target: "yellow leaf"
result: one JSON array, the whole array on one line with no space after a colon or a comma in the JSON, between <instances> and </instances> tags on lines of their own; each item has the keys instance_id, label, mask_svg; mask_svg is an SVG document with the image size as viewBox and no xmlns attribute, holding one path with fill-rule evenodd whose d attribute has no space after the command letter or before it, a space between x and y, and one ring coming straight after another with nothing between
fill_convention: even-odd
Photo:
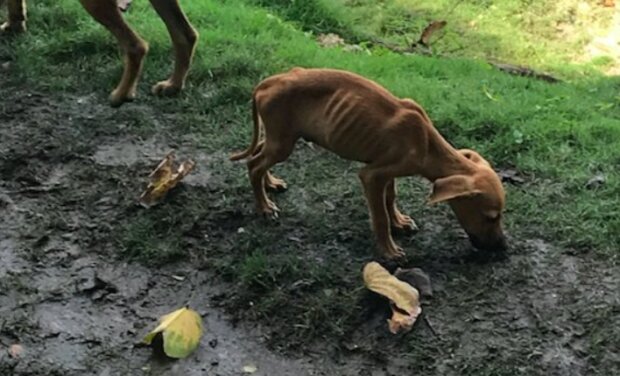
<instances>
[{"instance_id":1,"label":"yellow leaf","mask_svg":"<svg viewBox=\"0 0 620 376\"><path fill-rule=\"evenodd\" d=\"M145 191L140 197L139 201L144 207L149 207L157 203L166 193L177 185L195 166L195 162L191 160L187 160L181 164L175 169L174 163L175 159L174 151L170 151L164 158L156 168L149 174L150 182Z\"/></svg>"},{"instance_id":2,"label":"yellow leaf","mask_svg":"<svg viewBox=\"0 0 620 376\"><path fill-rule=\"evenodd\" d=\"M485 86L484 85L482 89L484 93L489 99L494 101L498 101L498 99L493 96L490 92L488 88Z\"/></svg>"},{"instance_id":3,"label":"yellow leaf","mask_svg":"<svg viewBox=\"0 0 620 376\"><path fill-rule=\"evenodd\" d=\"M196 312L186 307L184 307L160 318L160 324L152 331L145 336L143 342L149 345L157 334L162 333L163 337L163 347L166 355L173 358L184 358L194 351L198 345L203 331L201 316Z\"/></svg>"},{"instance_id":4,"label":"yellow leaf","mask_svg":"<svg viewBox=\"0 0 620 376\"><path fill-rule=\"evenodd\" d=\"M388 298L391 302L391 306L393 313L392 318L388 320L389 330L395 334L402 330L406 332L411 329L421 311L419 300L419 292L413 287L407 283L400 280L391 274L377 262L371 262L366 265L363 270L363 276L366 287L371 290Z\"/></svg>"}]
</instances>

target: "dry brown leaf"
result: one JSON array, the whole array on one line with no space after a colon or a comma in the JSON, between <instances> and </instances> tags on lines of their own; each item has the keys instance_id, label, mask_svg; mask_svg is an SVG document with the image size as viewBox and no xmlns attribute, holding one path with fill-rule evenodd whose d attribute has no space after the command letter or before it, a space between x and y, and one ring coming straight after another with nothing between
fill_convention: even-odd
<instances>
[{"instance_id":1,"label":"dry brown leaf","mask_svg":"<svg viewBox=\"0 0 620 376\"><path fill-rule=\"evenodd\" d=\"M123 12L127 11L132 2L132 0L117 0L117 5L119 9Z\"/></svg>"},{"instance_id":2,"label":"dry brown leaf","mask_svg":"<svg viewBox=\"0 0 620 376\"><path fill-rule=\"evenodd\" d=\"M320 34L317 36L317 40L319 44L323 47L329 47L344 46L345 42L343 38L336 34L332 33L327 33L329 34Z\"/></svg>"},{"instance_id":3,"label":"dry brown leaf","mask_svg":"<svg viewBox=\"0 0 620 376\"><path fill-rule=\"evenodd\" d=\"M372 291L384 296L390 300L393 313L392 317L388 321L388 326L390 331L395 334L401 331L407 332L412 329L414 323L421 312L419 297L419 292L413 287L407 283L400 280L391 274L377 262L370 262L363 268L363 276L366 287Z\"/></svg>"},{"instance_id":4,"label":"dry brown leaf","mask_svg":"<svg viewBox=\"0 0 620 376\"><path fill-rule=\"evenodd\" d=\"M175 168L175 158L174 151L170 151L149 176L150 180L151 180L145 191L140 197L139 202L144 206L148 208L154 205L160 201L168 191L175 187L195 166L195 162L191 160L187 160Z\"/></svg>"},{"instance_id":5,"label":"dry brown leaf","mask_svg":"<svg viewBox=\"0 0 620 376\"><path fill-rule=\"evenodd\" d=\"M441 30L446 26L447 22L445 21L433 21L427 25L422 32L418 43L428 47L430 42L430 39L435 32Z\"/></svg>"},{"instance_id":6,"label":"dry brown leaf","mask_svg":"<svg viewBox=\"0 0 620 376\"><path fill-rule=\"evenodd\" d=\"M606 7L615 7L615 1L613 0L603 0L603 6Z\"/></svg>"}]
</instances>

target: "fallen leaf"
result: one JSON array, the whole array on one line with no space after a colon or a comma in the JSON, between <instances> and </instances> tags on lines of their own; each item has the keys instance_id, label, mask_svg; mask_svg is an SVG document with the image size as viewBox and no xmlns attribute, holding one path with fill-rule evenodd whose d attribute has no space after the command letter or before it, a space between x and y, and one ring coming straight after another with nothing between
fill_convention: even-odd
<instances>
[{"instance_id":1,"label":"fallen leaf","mask_svg":"<svg viewBox=\"0 0 620 376\"><path fill-rule=\"evenodd\" d=\"M258 369L255 365L251 364L243 367L243 373L247 374L251 374L255 373Z\"/></svg>"},{"instance_id":2,"label":"fallen leaf","mask_svg":"<svg viewBox=\"0 0 620 376\"><path fill-rule=\"evenodd\" d=\"M160 324L143 339L143 343L150 344L158 333L162 333L163 337L163 348L166 355L172 358L185 358L197 348L203 331L202 320L198 313L186 307L184 307L160 318Z\"/></svg>"},{"instance_id":3,"label":"fallen leaf","mask_svg":"<svg viewBox=\"0 0 620 376\"><path fill-rule=\"evenodd\" d=\"M338 35L333 33L329 33L327 34L320 34L317 36L317 40L319 44L323 47L327 47L344 46L345 42L343 38L342 38Z\"/></svg>"},{"instance_id":4,"label":"fallen leaf","mask_svg":"<svg viewBox=\"0 0 620 376\"><path fill-rule=\"evenodd\" d=\"M600 174L597 174L589 180L586 184L586 188L589 189L593 189L598 188L606 183L606 179L604 175Z\"/></svg>"},{"instance_id":5,"label":"fallen leaf","mask_svg":"<svg viewBox=\"0 0 620 376\"><path fill-rule=\"evenodd\" d=\"M139 202L144 206L148 208L156 204L164 197L166 193L177 185L185 176L191 172L195 165L195 161L189 160L182 163L176 169L174 165L175 158L174 151L170 151L149 176L150 182L145 191L140 197Z\"/></svg>"},{"instance_id":6,"label":"fallen leaf","mask_svg":"<svg viewBox=\"0 0 620 376\"><path fill-rule=\"evenodd\" d=\"M418 42L419 43L425 46L429 46L431 36L437 31L441 30L442 29L446 26L447 22L445 21L433 21L427 25L422 32L420 38Z\"/></svg>"},{"instance_id":7,"label":"fallen leaf","mask_svg":"<svg viewBox=\"0 0 620 376\"><path fill-rule=\"evenodd\" d=\"M123 12L127 11L132 2L132 0L117 0L117 5L119 9Z\"/></svg>"},{"instance_id":8,"label":"fallen leaf","mask_svg":"<svg viewBox=\"0 0 620 376\"><path fill-rule=\"evenodd\" d=\"M372 291L384 296L390 300L393 313L392 318L388 320L388 326L391 333L396 334L401 331L407 332L412 329L414 323L421 312L419 297L419 292L413 287L407 283L400 280L391 274L377 262L370 262L363 268L363 277L366 287Z\"/></svg>"},{"instance_id":9,"label":"fallen leaf","mask_svg":"<svg viewBox=\"0 0 620 376\"><path fill-rule=\"evenodd\" d=\"M514 184L521 184L525 182L525 181L526 180L519 176L519 174L517 170L508 168L510 169L502 169L496 170L496 171L502 182L506 182Z\"/></svg>"},{"instance_id":10,"label":"fallen leaf","mask_svg":"<svg viewBox=\"0 0 620 376\"><path fill-rule=\"evenodd\" d=\"M490 100L494 101L498 101L498 99L493 96L490 92L488 88L485 86L484 85L482 89L484 93Z\"/></svg>"},{"instance_id":11,"label":"fallen leaf","mask_svg":"<svg viewBox=\"0 0 620 376\"><path fill-rule=\"evenodd\" d=\"M8 349L8 351L9 355L13 358L20 358L24 350L22 346L18 344L12 344Z\"/></svg>"}]
</instances>

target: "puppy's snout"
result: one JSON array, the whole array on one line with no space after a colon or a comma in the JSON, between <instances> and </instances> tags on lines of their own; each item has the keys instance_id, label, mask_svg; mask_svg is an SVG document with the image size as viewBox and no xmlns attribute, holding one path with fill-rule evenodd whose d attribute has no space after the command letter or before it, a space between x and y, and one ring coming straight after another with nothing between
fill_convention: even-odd
<instances>
[{"instance_id":1,"label":"puppy's snout","mask_svg":"<svg viewBox=\"0 0 620 376\"><path fill-rule=\"evenodd\" d=\"M508 247L508 243L506 237L503 235L501 235L498 242L496 247L497 251L502 252L503 252L507 251Z\"/></svg>"},{"instance_id":2,"label":"puppy's snout","mask_svg":"<svg viewBox=\"0 0 620 376\"><path fill-rule=\"evenodd\" d=\"M480 250L491 252L504 252L508 249L508 245L506 237L503 234L489 241L483 241L477 236L473 234L468 234L471 242L474 247Z\"/></svg>"}]
</instances>

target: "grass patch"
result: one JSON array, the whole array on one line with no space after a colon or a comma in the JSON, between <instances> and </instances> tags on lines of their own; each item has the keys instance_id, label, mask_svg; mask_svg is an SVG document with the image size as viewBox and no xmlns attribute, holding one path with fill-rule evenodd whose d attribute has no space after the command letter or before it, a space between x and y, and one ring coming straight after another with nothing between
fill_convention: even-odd
<instances>
[{"instance_id":1,"label":"grass patch","mask_svg":"<svg viewBox=\"0 0 620 376\"><path fill-rule=\"evenodd\" d=\"M137 260L152 266L159 266L178 259L182 257L184 253L180 246L181 241L179 233L178 235L173 228L168 227L168 231L162 231L167 226L156 219L146 216L135 218L126 225L119 241L120 245L120 254L124 257Z\"/></svg>"},{"instance_id":2,"label":"grass patch","mask_svg":"<svg viewBox=\"0 0 620 376\"><path fill-rule=\"evenodd\" d=\"M596 0L587 1L571 0L549 1L509 0L498 2L482 0L381 0L346 0L324 1L255 0L255 3L267 6L306 30L316 33L336 33L355 43L378 39L405 47L417 41L425 27L433 20L447 20L447 27L435 36L432 45L433 52L443 55L513 63L551 71L565 78L578 78L585 75L596 76L613 64L613 56L589 56L585 49L594 37L606 35L613 25L614 8L605 8Z\"/></svg>"}]
</instances>

